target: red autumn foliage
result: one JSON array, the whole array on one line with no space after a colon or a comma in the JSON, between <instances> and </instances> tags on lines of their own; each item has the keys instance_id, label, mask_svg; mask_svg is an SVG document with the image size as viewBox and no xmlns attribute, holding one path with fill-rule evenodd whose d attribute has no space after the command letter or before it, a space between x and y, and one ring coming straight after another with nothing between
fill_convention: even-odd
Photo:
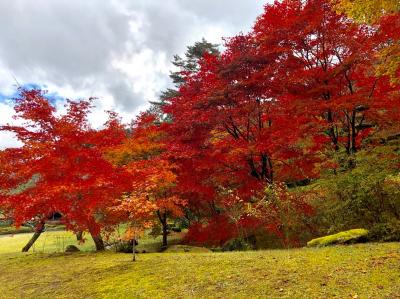
<instances>
[{"instance_id":1,"label":"red autumn foliage","mask_svg":"<svg viewBox=\"0 0 400 299\"><path fill-rule=\"evenodd\" d=\"M291 97L291 105L297 105L298 113L307 113L310 122L315 122L312 118L321 118L333 145L337 149L344 147L349 154L359 150L363 139L372 132L371 127L399 120L399 110L395 96L397 90L390 85L389 77L375 77L374 66L379 49L386 39L377 34L377 30L366 25L358 25L335 12L329 1L319 0L299 1L284 1L267 7L265 13L258 20L254 28L255 39L261 56L277 55L275 63L260 71L263 75L273 79L271 83L278 97L282 95Z\"/></svg>"},{"instance_id":2,"label":"red autumn foliage","mask_svg":"<svg viewBox=\"0 0 400 299\"><path fill-rule=\"evenodd\" d=\"M20 95L15 101L16 118L25 122L19 126L2 126L0 130L13 132L23 144L21 148L9 149L1 152L1 176L0 187L2 191L0 198L0 203L12 212L13 218L17 226L34 218L40 223L44 221L55 213L61 213L63 222L67 228L76 232L89 230L92 235L98 235L101 228L111 219L107 219L107 207L123 193L128 190L130 177L122 168L114 166L104 158L104 152L109 148L121 142L124 138L124 128L119 122L115 114L110 113L110 119L102 130L93 130L86 119L91 107L91 101L67 102L65 114L59 115L56 110L45 97L45 93L37 90L21 90Z\"/></svg>"},{"instance_id":3,"label":"red autumn foliage","mask_svg":"<svg viewBox=\"0 0 400 299\"><path fill-rule=\"evenodd\" d=\"M121 198L117 210L128 215L128 220L137 222L141 219L153 220L154 218L158 219L163 230L163 245L167 247L167 242L168 226L167 221L169 217L181 217L183 214L182 210L186 203L175 191L176 180L175 167L171 162L162 155L165 150L165 146L163 142L165 133L156 125L154 115L143 113L137 120L132 128L132 134L121 143L110 150L107 154L108 158L113 164L123 166L126 171L131 175L131 183L130 192Z\"/></svg>"},{"instance_id":4,"label":"red autumn foliage","mask_svg":"<svg viewBox=\"0 0 400 299\"><path fill-rule=\"evenodd\" d=\"M374 70L377 53L383 40L374 28L357 24L334 11L329 1L321 0L298 1L277 1L266 6L264 14L259 17L252 32L226 40L226 50L219 56L206 54L200 62L199 70L192 73L186 73L185 83L181 85L178 96L169 100L163 111L171 116L172 122L164 126L168 136L167 148L169 156L178 165L178 189L189 197L189 206L194 208L194 213L206 215L210 218L227 210L226 199L233 191L238 202L248 202L260 197L265 186L274 182L293 182L312 179L319 176L319 169L337 166L324 155L330 144L335 151L344 148L349 155L361 149L363 140L379 129L398 123L400 117L397 90L386 76L376 77ZM297 212L307 214L309 208L305 205ZM268 227L280 227L279 220Z\"/></svg>"},{"instance_id":5,"label":"red autumn foliage","mask_svg":"<svg viewBox=\"0 0 400 299\"><path fill-rule=\"evenodd\" d=\"M24 145L17 149L1 151L0 205L13 213L17 226L33 217L44 219L59 211L68 228L76 231L88 229L97 235L100 228L119 221L145 222L157 217L163 227L165 244L168 231L167 217L185 217L190 224L187 240L194 243L221 246L230 239L247 237L262 228L279 236L286 242L296 242L296 234L290 229L313 212L302 196L293 193L284 186L302 184L319 177L321 170L336 169L338 165L330 157L334 151L353 155L364 147L367 139L375 134L380 137L383 131L398 134L400 117L399 89L387 73L376 74L376 65L397 53L400 29L398 14L382 18L379 24L372 26L358 24L335 11L328 0L285 0L266 5L264 13L258 18L251 32L225 40L225 50L220 54L205 53L191 72L186 69L178 74L183 77L175 97L167 97L162 110L169 117L160 122L151 112L140 115L127 134L116 115L111 113L109 122L100 130L91 129L86 119L91 107L91 101L67 102L67 114L60 116L41 91L22 91L16 102L17 117L27 122L21 126L2 126L2 130L14 132ZM390 49L383 58L381 49ZM395 66L396 58L390 61Z\"/></svg>"},{"instance_id":6,"label":"red autumn foliage","mask_svg":"<svg viewBox=\"0 0 400 299\"><path fill-rule=\"evenodd\" d=\"M229 218L223 215L216 215L211 217L206 224L196 222L191 225L188 232L186 236L186 240L189 244L200 245L205 245L215 247L221 246L229 240L238 236L236 232L235 226L229 219Z\"/></svg>"}]
</instances>

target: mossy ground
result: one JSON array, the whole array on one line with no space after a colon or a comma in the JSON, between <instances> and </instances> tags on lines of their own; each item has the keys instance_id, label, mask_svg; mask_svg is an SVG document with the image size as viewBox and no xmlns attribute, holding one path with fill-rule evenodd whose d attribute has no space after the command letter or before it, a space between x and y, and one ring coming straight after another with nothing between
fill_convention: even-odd
<instances>
[{"instance_id":1,"label":"mossy ground","mask_svg":"<svg viewBox=\"0 0 400 299\"><path fill-rule=\"evenodd\" d=\"M0 298L198 298L400 298L400 243L366 244L320 248L219 253L161 253L139 254L137 262L132 262L129 254L83 252L74 254L50 253L58 250L56 244L49 241L58 234L62 234L72 242L75 236L59 232L49 232L47 238L50 247L42 253L19 253L22 244L28 239L30 235L19 235L12 238L0 237ZM88 242L80 249L91 250L92 243ZM146 246L146 242L142 242L142 246ZM147 244L155 242L148 240Z\"/></svg>"}]
</instances>

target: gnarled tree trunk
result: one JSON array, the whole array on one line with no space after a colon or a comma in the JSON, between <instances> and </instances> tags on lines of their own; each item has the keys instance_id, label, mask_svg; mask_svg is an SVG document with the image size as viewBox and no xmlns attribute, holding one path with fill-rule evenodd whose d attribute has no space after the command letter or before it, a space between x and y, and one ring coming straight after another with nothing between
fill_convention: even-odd
<instances>
[{"instance_id":1,"label":"gnarled tree trunk","mask_svg":"<svg viewBox=\"0 0 400 299\"><path fill-rule=\"evenodd\" d=\"M95 231L89 228L89 231L94 242L96 249L96 251L103 251L105 250L105 246L101 236L99 232L95 232Z\"/></svg>"},{"instance_id":2,"label":"gnarled tree trunk","mask_svg":"<svg viewBox=\"0 0 400 299\"><path fill-rule=\"evenodd\" d=\"M32 237L27 244L23 247L22 252L28 252L29 250L40 236L44 230L45 226L45 222L43 221L38 224L38 225L35 229L35 231Z\"/></svg>"},{"instance_id":3,"label":"gnarled tree trunk","mask_svg":"<svg viewBox=\"0 0 400 299\"><path fill-rule=\"evenodd\" d=\"M94 242L96 247L96 251L104 251L105 249L104 243L100 235L92 235L92 238Z\"/></svg>"}]
</instances>

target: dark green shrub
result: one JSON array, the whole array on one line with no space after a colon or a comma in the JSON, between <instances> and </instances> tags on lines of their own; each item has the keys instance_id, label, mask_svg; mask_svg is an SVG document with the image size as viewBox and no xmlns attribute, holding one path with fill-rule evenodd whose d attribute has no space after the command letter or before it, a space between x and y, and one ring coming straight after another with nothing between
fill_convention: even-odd
<instances>
[{"instance_id":1,"label":"dark green shrub","mask_svg":"<svg viewBox=\"0 0 400 299\"><path fill-rule=\"evenodd\" d=\"M384 223L379 223L373 226L370 231L368 237L371 241L380 241L389 242L400 241L400 221L390 221L392 222Z\"/></svg>"},{"instance_id":2,"label":"dark green shrub","mask_svg":"<svg viewBox=\"0 0 400 299\"><path fill-rule=\"evenodd\" d=\"M79 248L73 245L68 245L65 250L65 252L69 253L78 252L80 251Z\"/></svg>"},{"instance_id":3,"label":"dark green shrub","mask_svg":"<svg viewBox=\"0 0 400 299\"><path fill-rule=\"evenodd\" d=\"M183 230L179 227L173 227L170 229L174 232L180 232Z\"/></svg>"},{"instance_id":4,"label":"dark green shrub","mask_svg":"<svg viewBox=\"0 0 400 299\"><path fill-rule=\"evenodd\" d=\"M133 241L131 240L129 241L122 241L115 243L112 247L116 252L123 253L132 253L133 249ZM135 239L135 245L138 245L138 243ZM138 253L140 252L135 251Z\"/></svg>"},{"instance_id":5,"label":"dark green shrub","mask_svg":"<svg viewBox=\"0 0 400 299\"><path fill-rule=\"evenodd\" d=\"M157 238L158 236L162 235L162 229L160 225L155 225L151 228L151 232L150 230L149 235L153 237L153 238Z\"/></svg>"},{"instance_id":6,"label":"dark green shrub","mask_svg":"<svg viewBox=\"0 0 400 299\"><path fill-rule=\"evenodd\" d=\"M213 252L209 249L204 247L191 246L187 245L171 245L173 246L169 246L164 252L169 253L179 253L183 252L198 253L206 253Z\"/></svg>"},{"instance_id":7,"label":"dark green shrub","mask_svg":"<svg viewBox=\"0 0 400 299\"><path fill-rule=\"evenodd\" d=\"M308 191L314 192L314 196L310 200L316 212L311 224L316 230L318 235L330 234L337 231L343 231L359 227L363 227L371 231L371 237L375 240L394 240L396 236L396 225L390 224L400 222L400 178L398 166L400 162L400 145L391 144L359 152L354 158L356 167L348 169L342 167L334 173L323 175L322 179L316 180L311 186L304 188Z\"/></svg>"},{"instance_id":8,"label":"dark green shrub","mask_svg":"<svg viewBox=\"0 0 400 299\"><path fill-rule=\"evenodd\" d=\"M225 251L242 251L253 250L254 248L254 246L253 246L244 240L242 239L233 239L228 241L223 245L222 250Z\"/></svg>"}]
</instances>

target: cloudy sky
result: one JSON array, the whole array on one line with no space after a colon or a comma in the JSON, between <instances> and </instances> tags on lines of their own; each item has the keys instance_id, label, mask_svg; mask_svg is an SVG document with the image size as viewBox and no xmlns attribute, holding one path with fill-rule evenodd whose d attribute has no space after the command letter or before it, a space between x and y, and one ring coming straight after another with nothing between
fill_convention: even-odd
<instances>
[{"instance_id":1,"label":"cloudy sky","mask_svg":"<svg viewBox=\"0 0 400 299\"><path fill-rule=\"evenodd\" d=\"M250 29L257 16L261 14L266 0L72 0L0 0L0 124L12 122L12 106L9 100L15 92L17 85L26 86L32 85L42 87L57 97L76 99L94 96L98 98L96 102L97 108L91 116L91 121L94 126L100 126L105 120L104 110L116 109L127 122L140 111L146 109L149 100L156 99L160 91L166 88L170 83L168 75L172 68L170 61L174 54L183 54L187 45L190 45L204 37L209 41L221 44L221 37L228 37ZM0 131L0 149L17 145L15 138L9 134ZM60 108L63 101L59 101Z\"/></svg>"}]
</instances>

